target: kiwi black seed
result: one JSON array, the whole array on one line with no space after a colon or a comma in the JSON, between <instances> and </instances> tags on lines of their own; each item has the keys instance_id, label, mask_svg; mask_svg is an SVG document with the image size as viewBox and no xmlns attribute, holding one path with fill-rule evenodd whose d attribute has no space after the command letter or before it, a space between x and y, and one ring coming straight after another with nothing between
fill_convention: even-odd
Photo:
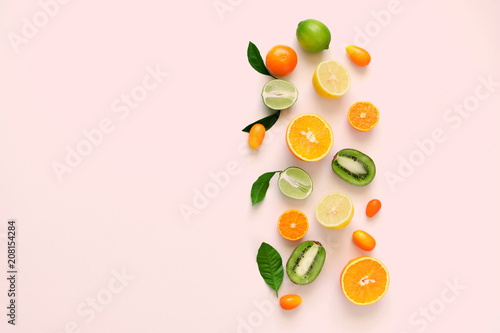
<instances>
[{"instance_id":1,"label":"kiwi black seed","mask_svg":"<svg viewBox=\"0 0 500 333\"><path fill-rule=\"evenodd\" d=\"M372 159L364 153L354 149L341 149L334 157L332 161L332 169L340 178L349 183L358 186L364 186L369 184L374 179L376 172L376 168Z\"/></svg>"},{"instance_id":2,"label":"kiwi black seed","mask_svg":"<svg viewBox=\"0 0 500 333\"><path fill-rule=\"evenodd\" d=\"M320 273L323 267L326 256L326 251L319 241L304 241L295 248L287 262L286 271L288 276L293 283L300 285L305 285L313 282Z\"/></svg>"}]
</instances>

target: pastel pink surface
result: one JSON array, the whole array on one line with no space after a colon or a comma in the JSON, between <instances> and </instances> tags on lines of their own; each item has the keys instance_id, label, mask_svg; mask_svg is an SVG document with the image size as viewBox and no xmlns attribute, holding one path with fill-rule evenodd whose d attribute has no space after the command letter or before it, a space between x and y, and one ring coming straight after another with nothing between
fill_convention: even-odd
<instances>
[{"instance_id":1,"label":"pastel pink surface","mask_svg":"<svg viewBox=\"0 0 500 333\"><path fill-rule=\"evenodd\" d=\"M6 272L6 227L8 219L16 219L18 226L18 315L16 328L6 323L7 279L0 278L1 332L303 332L311 329L340 332L499 332L499 273L494 256L499 228L494 216L499 180L495 173L498 156L500 89L498 1L475 2L369 1L348 2L311 0L306 2L213 0L193 2L43 1L6 1L1 2L0 97L0 275ZM304 302L294 311L282 311L275 296L259 275L254 257L263 240L277 248L285 261L297 243L283 240L275 228L279 215L290 208L306 212L311 224L306 238L321 241L328 251L325 266L317 280L309 286L295 286L285 277L279 296L298 293ZM249 151L244 126L268 114L260 99L260 90L268 79L254 71L245 59L248 41L254 42L264 55L275 44L291 45L300 57L295 71L285 78L298 86L299 100L285 112L257 151ZM351 233L361 228L377 239L377 248L368 254L383 260L391 274L391 288L380 302L364 308L346 301L339 287L339 273L350 259L367 254L352 244ZM336 139L330 155L320 162L304 163L290 155L283 135L290 118L304 112L317 112L331 124ZM262 173L294 165L305 169L314 179L314 192L303 202L283 197L274 178L264 201L252 208L249 195L252 183ZM359 149L374 158L378 174L371 185L361 188L344 183L330 169L334 152L347 147ZM335 101L317 97L311 83L312 71L321 60L335 59L345 64L353 77L350 92ZM352 197L356 210L352 223L343 230L327 230L315 222L314 207L329 192L343 192ZM330 49L318 54L305 53L297 43L294 32L299 21L312 17L325 23L333 33ZM380 123L370 132L362 133L351 128L346 119L347 107L359 100L372 101L381 111ZM345 55L345 45L359 44L370 52L373 60L367 68L357 68ZM382 201L382 210L371 220L363 214L367 202L375 197ZM68 154L75 149L84 152L63 175L54 171L54 165L67 164ZM26 20L40 24L25 41L12 44L14 33L22 37ZM124 103L127 94L136 96L136 103Z\"/></svg>"}]
</instances>

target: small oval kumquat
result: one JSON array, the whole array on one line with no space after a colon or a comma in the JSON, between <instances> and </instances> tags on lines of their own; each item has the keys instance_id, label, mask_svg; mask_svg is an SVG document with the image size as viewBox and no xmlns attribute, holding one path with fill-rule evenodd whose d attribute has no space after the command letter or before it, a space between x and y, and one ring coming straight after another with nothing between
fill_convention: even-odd
<instances>
[{"instance_id":1,"label":"small oval kumquat","mask_svg":"<svg viewBox=\"0 0 500 333\"><path fill-rule=\"evenodd\" d=\"M264 139L266 130L263 124L257 123L252 126L249 132L248 142L251 149L257 149L262 143Z\"/></svg>"},{"instance_id":2,"label":"small oval kumquat","mask_svg":"<svg viewBox=\"0 0 500 333\"><path fill-rule=\"evenodd\" d=\"M373 199L369 201L366 207L366 216L370 218L374 216L378 213L381 208L381 204L380 200L376 199Z\"/></svg>"},{"instance_id":3,"label":"small oval kumquat","mask_svg":"<svg viewBox=\"0 0 500 333\"><path fill-rule=\"evenodd\" d=\"M279 302L282 309L287 310L291 310L296 308L302 303L302 299L300 296L293 294L289 294L281 297Z\"/></svg>"},{"instance_id":4,"label":"small oval kumquat","mask_svg":"<svg viewBox=\"0 0 500 333\"><path fill-rule=\"evenodd\" d=\"M371 61L371 57L369 53L364 49L360 47L352 45L350 45L346 47L346 51L348 56L353 63L359 66L363 67L368 65Z\"/></svg>"},{"instance_id":5,"label":"small oval kumquat","mask_svg":"<svg viewBox=\"0 0 500 333\"><path fill-rule=\"evenodd\" d=\"M376 241L375 240L371 235L364 231L360 230L355 230L352 235L354 243L363 250L368 251L370 251L374 249L376 245Z\"/></svg>"}]
</instances>

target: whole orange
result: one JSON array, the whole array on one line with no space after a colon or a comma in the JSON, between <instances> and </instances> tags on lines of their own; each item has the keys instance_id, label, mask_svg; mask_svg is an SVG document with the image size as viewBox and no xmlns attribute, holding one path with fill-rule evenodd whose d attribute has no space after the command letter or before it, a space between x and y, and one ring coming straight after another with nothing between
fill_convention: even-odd
<instances>
[{"instance_id":1,"label":"whole orange","mask_svg":"<svg viewBox=\"0 0 500 333\"><path fill-rule=\"evenodd\" d=\"M281 76L285 76L291 73L295 68L297 64L298 60L296 52L292 48L288 46L282 45L276 45L267 53L266 60L266 66L270 73L274 75Z\"/></svg>"}]
</instances>

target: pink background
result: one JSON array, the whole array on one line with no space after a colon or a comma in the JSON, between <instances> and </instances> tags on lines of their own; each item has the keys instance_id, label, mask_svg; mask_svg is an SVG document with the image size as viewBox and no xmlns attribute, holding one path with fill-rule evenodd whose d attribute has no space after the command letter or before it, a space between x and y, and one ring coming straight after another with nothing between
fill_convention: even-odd
<instances>
[{"instance_id":1,"label":"pink background","mask_svg":"<svg viewBox=\"0 0 500 333\"><path fill-rule=\"evenodd\" d=\"M16 328L6 323L7 281L0 277L0 328L1 332L302 332L312 329L327 332L492 332L500 332L499 275L496 256L499 227L495 217L499 179L497 174L500 89L498 1L304 1L297 5L289 1L238 0L174 1L69 1L52 8L52 16L45 21L39 1L1 1L0 6L0 265L0 276L6 275L6 231L8 218L18 223L18 315ZM296 243L283 240L276 230L277 216L292 207L306 212L312 224L306 238L321 241L329 253L322 273L311 286L295 286L285 277L279 294L298 293L304 302L296 311L283 312L258 273L255 257L261 241L274 245L286 260ZM260 150L249 153L241 128L267 114L260 99L261 86L269 79L255 72L246 61L246 46L251 39L264 54L275 44L288 44L297 50L300 60L294 73L287 77L299 90L299 100L267 135ZM366 253L353 246L350 233L358 228L370 232L379 243L371 255L384 261L391 273L391 286L384 299L370 307L358 307L346 301L339 287L339 273L348 260ZM288 152L283 133L290 118L305 111L318 113L331 123L336 139L329 157L312 164L299 161ZM289 200L280 193L273 178L266 200L257 206L250 206L249 192L252 182L265 171L281 170L294 164L311 173L315 186L312 195L304 201ZM348 146L368 153L377 163L377 178L366 188L357 188L342 181L329 169L333 153ZM333 58L346 64L352 76L351 90L339 100L323 100L314 93L310 79L318 62ZM314 206L325 194L337 191L350 195L357 210L348 228L335 232L321 227L314 219ZM332 33L331 49L319 54L305 54L295 39L296 24L306 18L316 18L328 25ZM369 133L355 132L346 121L347 107L359 100L370 100L382 111L379 125ZM59 181L52 163L64 163L68 151L79 146L92 150ZM357 68L346 58L344 47L356 43L370 50L373 60L368 68ZM34 16L41 27L16 48L10 41ZM384 202L381 212L369 221L363 214L365 203L375 197ZM86 146L83 130L93 132L104 120L110 133L94 136L98 146ZM132 110L120 102L121 95L133 92L143 100ZM147 78L147 68L165 73L157 83ZM434 132L439 133L438 143L429 144ZM188 206L192 208L190 217L180 213ZM198 192L208 191L210 197L202 200ZM151 91L141 88L145 77ZM390 175L401 177L391 186ZM402 166L411 159L417 167Z\"/></svg>"}]
</instances>

